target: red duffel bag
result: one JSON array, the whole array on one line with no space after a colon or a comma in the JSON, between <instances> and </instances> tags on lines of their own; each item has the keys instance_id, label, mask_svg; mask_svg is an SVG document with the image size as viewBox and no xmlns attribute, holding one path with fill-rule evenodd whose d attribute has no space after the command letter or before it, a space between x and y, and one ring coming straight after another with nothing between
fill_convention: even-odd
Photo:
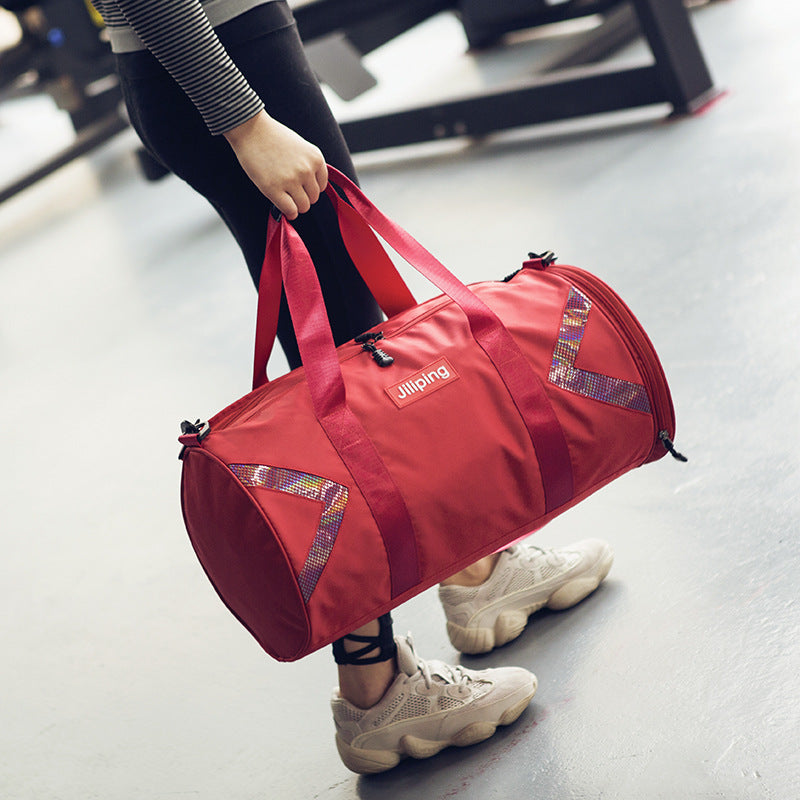
<instances>
[{"instance_id":1,"label":"red duffel bag","mask_svg":"<svg viewBox=\"0 0 800 800\"><path fill-rule=\"evenodd\" d=\"M512 277L465 286L405 232L381 214L349 180L331 168L331 179L346 193L348 204L328 187L348 250L389 320L335 349L313 265L295 230L284 220L271 219L259 295L254 390L204 423L184 423L182 497L185 522L196 554L220 597L268 653L279 660L295 660L348 633L478 559L528 534L626 471L673 451L674 413L666 378L648 337L623 301L602 281L579 268L554 265L550 256L532 257ZM266 365L275 335L282 279L304 366L266 383ZM372 230L444 293L417 306Z\"/></svg>"}]
</instances>

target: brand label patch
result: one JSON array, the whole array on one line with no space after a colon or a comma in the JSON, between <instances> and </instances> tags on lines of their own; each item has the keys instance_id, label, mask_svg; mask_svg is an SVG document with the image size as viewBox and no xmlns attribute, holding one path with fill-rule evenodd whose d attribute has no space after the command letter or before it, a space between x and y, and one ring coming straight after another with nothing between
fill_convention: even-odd
<instances>
[{"instance_id":1,"label":"brand label patch","mask_svg":"<svg viewBox=\"0 0 800 800\"><path fill-rule=\"evenodd\" d=\"M447 359L443 357L425 367L401 381L385 389L389 396L398 408L402 408L430 394L457 379L459 376Z\"/></svg>"}]
</instances>

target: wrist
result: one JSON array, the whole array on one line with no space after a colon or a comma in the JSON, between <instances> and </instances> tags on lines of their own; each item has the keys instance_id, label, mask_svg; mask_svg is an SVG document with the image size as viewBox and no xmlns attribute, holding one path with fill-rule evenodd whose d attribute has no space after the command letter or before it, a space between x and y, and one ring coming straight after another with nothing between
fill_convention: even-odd
<instances>
[{"instance_id":1,"label":"wrist","mask_svg":"<svg viewBox=\"0 0 800 800\"><path fill-rule=\"evenodd\" d=\"M258 113L243 122L224 132L222 134L233 147L253 135L257 130L272 120L263 108Z\"/></svg>"}]
</instances>

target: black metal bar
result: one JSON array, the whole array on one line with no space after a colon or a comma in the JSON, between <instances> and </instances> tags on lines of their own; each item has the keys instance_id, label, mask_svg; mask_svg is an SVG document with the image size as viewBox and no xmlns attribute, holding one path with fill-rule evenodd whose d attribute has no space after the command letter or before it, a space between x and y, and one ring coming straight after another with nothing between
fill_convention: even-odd
<instances>
[{"instance_id":1,"label":"black metal bar","mask_svg":"<svg viewBox=\"0 0 800 800\"><path fill-rule=\"evenodd\" d=\"M432 105L398 111L376 117L340 123L352 153L467 135L480 136L506 129L643 106L669 101L662 88L654 65L615 71L575 71L569 76L538 82L527 86L495 91Z\"/></svg>"},{"instance_id":2,"label":"black metal bar","mask_svg":"<svg viewBox=\"0 0 800 800\"><path fill-rule=\"evenodd\" d=\"M659 81L676 112L691 112L708 100L714 93L714 86L696 37L687 11L682 0L633 0L633 5L638 16L641 27L655 58Z\"/></svg>"},{"instance_id":3,"label":"black metal bar","mask_svg":"<svg viewBox=\"0 0 800 800\"><path fill-rule=\"evenodd\" d=\"M36 168L0 190L0 204L79 157L88 153L128 127L128 122L116 113L95 124L82 130L76 137L75 142Z\"/></svg>"},{"instance_id":4,"label":"black metal bar","mask_svg":"<svg viewBox=\"0 0 800 800\"><path fill-rule=\"evenodd\" d=\"M574 45L568 50L557 55L537 69L541 72L553 72L603 61L625 46L642 36L637 16L630 4L624 3L603 15L603 21L597 28L576 37Z\"/></svg>"}]
</instances>

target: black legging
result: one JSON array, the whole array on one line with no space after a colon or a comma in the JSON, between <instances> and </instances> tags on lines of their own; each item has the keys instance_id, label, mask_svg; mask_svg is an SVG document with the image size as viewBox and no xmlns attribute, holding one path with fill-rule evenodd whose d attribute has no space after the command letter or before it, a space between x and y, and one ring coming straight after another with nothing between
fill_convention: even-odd
<instances>
[{"instance_id":1,"label":"black legging","mask_svg":"<svg viewBox=\"0 0 800 800\"><path fill-rule=\"evenodd\" d=\"M149 152L206 198L223 218L241 248L254 283L258 283L264 254L267 218L272 206L244 173L225 137L210 135L197 110L174 80L149 52L137 52L117 55L118 72L132 124ZM346 144L307 61L288 6L280 0L258 7L217 28L218 35L241 72L261 98L271 116L320 148L328 162L355 180L355 172ZM336 218L328 199L324 197L294 223L311 254L319 276L336 345L348 340L381 321L381 312L349 258L340 237ZM285 300L282 296L278 337L292 369L300 365L300 359Z\"/></svg>"}]
</instances>

